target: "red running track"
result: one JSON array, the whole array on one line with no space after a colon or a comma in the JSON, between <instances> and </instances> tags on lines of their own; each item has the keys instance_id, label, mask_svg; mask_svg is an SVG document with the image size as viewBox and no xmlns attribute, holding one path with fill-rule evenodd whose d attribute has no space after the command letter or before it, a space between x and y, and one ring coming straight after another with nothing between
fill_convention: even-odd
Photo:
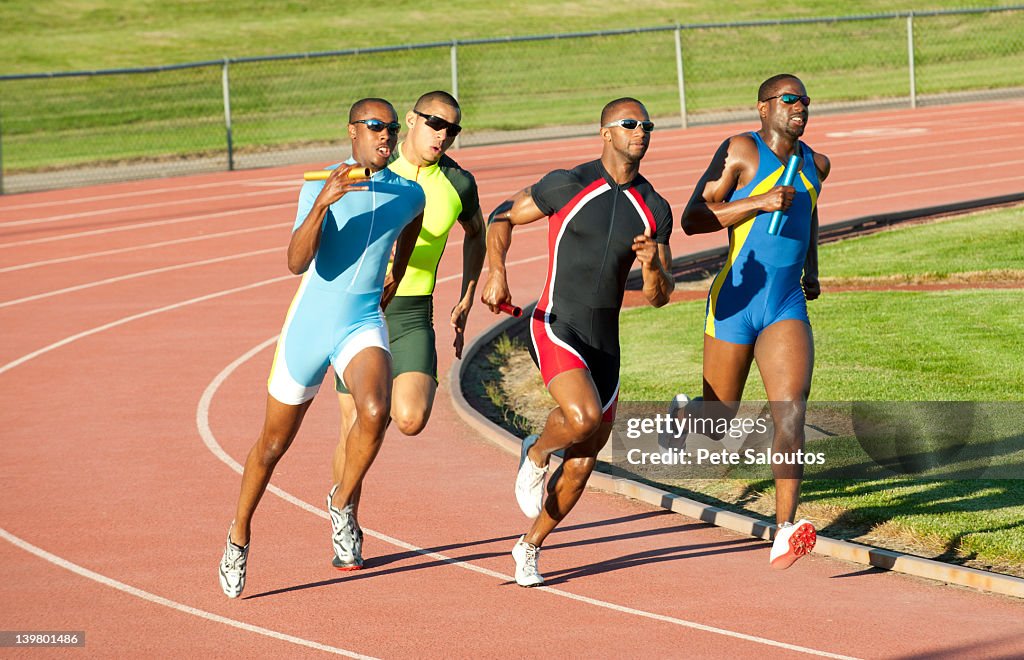
<instances>
[{"instance_id":1,"label":"red running track","mask_svg":"<svg viewBox=\"0 0 1024 660\"><path fill-rule=\"evenodd\" d=\"M545 547L541 566L551 588L527 590L512 585L511 545L527 527L511 496L515 459L481 440L456 417L443 386L426 432L412 439L391 431L366 486L361 522L367 527L366 571L339 574L330 567L329 523L323 507L338 416L329 387L321 393L255 518L248 585L242 600L223 597L214 574L239 486L238 466L259 431L272 346L297 281L286 273L284 253L302 169L308 165L20 195L0 199L0 378L4 404L0 410L0 630L85 630L84 656L320 656L332 653L386 657L468 656L877 657L1009 657L1024 654L1024 604L811 555L784 573L769 570L767 544L613 495L591 491ZM814 118L806 139L834 162L820 205L823 224L876 213L1017 192L1024 188L1024 103L1010 101ZM548 171L597 156L596 137L554 142L468 149L454 155L478 176L485 210ZM716 145L744 125L657 132L642 170L679 212ZM543 281L545 232L539 225L515 232L509 277L518 303L534 300ZM439 274L438 310L450 309L458 293L460 249L457 229ZM677 255L725 243L724 234L689 239L677 230L671 243ZM442 375L452 366L451 331L438 325ZM494 321L480 306L469 323L471 337ZM41 657L61 651L3 649L3 654Z\"/></svg>"}]
</instances>

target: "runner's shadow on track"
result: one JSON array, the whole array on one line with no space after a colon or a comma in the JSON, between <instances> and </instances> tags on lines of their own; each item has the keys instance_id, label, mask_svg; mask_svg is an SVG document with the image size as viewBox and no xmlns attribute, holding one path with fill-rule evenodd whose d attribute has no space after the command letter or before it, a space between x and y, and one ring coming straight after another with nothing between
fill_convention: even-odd
<instances>
[{"instance_id":1,"label":"runner's shadow on track","mask_svg":"<svg viewBox=\"0 0 1024 660\"><path fill-rule=\"evenodd\" d=\"M979 640L975 639L961 645L930 648L924 652L889 656L894 660L930 660L936 658L985 658L991 660L1020 660L1020 653L1012 652L1008 653L1004 652L1000 653L992 651L991 647L1003 646L1005 649L1005 643L1010 640L1017 641L1018 637L1014 635L1007 635L997 639ZM990 648L990 652L985 652L984 648Z\"/></svg>"},{"instance_id":2,"label":"runner's shadow on track","mask_svg":"<svg viewBox=\"0 0 1024 660\"><path fill-rule=\"evenodd\" d=\"M621 524L633 523L672 514L667 511L653 511L645 513L604 520L565 526L557 529L551 534L555 539L560 534L567 532ZM520 537L521 531L510 535L424 548L422 552L442 553L460 549L496 543L506 543L513 544ZM421 552L405 551L373 558L373 566L375 567L421 555ZM616 536L579 542L578 544L598 543L607 540L614 540L623 536ZM633 535L626 535L628 539Z\"/></svg>"},{"instance_id":3,"label":"runner's shadow on track","mask_svg":"<svg viewBox=\"0 0 1024 660\"><path fill-rule=\"evenodd\" d=\"M243 597L243 600L255 599L308 589L325 587L352 581L465 563L509 555L512 543L519 538L518 534L425 548L421 551L408 550L374 557L367 557L362 571L353 571L336 578L275 589ZM648 529L590 539L551 545L550 548L566 548L669 533L674 533L706 527L702 522L652 529ZM611 525L633 523L672 514L666 511L654 511L628 516L567 526L554 532L552 537L570 531L603 527ZM429 557L425 553L439 553L495 543L506 543L510 546L497 552L482 552L451 557L449 561ZM387 565L420 558L427 559L427 563L417 563L380 570Z\"/></svg>"},{"instance_id":4,"label":"runner's shadow on track","mask_svg":"<svg viewBox=\"0 0 1024 660\"><path fill-rule=\"evenodd\" d=\"M260 598L309 589L325 587L361 580L396 575L407 572L425 570L505 556L509 553L503 550L498 552L477 553L443 560L428 557L419 552L409 551L381 557L371 557L366 559L362 570L346 572L341 577L276 589L245 597L244 600ZM409 560L426 559L426 563L414 563L382 570L376 570L382 566L399 561L399 557ZM330 566L329 562L325 562L325 566Z\"/></svg>"},{"instance_id":5,"label":"runner's shadow on track","mask_svg":"<svg viewBox=\"0 0 1024 660\"><path fill-rule=\"evenodd\" d=\"M623 540L636 539L664 534L683 533L707 528L708 524L697 522L658 528L637 530L630 532L564 543L551 543L545 544L544 548L550 550L562 548L579 547ZM553 533L552 538L558 538Z\"/></svg>"},{"instance_id":6,"label":"runner's shadow on track","mask_svg":"<svg viewBox=\"0 0 1024 660\"><path fill-rule=\"evenodd\" d=\"M759 539L747 538L702 544L684 545L654 549L627 555L579 567L559 571L545 572L545 586L554 586L566 583L576 579L641 566L648 566L658 563L698 558L702 557L765 549L766 545Z\"/></svg>"},{"instance_id":7,"label":"runner's shadow on track","mask_svg":"<svg viewBox=\"0 0 1024 660\"><path fill-rule=\"evenodd\" d=\"M832 576L830 579L835 579L856 577L886 574L890 573L892 571L879 567L872 566L861 570L858 570Z\"/></svg>"}]
</instances>

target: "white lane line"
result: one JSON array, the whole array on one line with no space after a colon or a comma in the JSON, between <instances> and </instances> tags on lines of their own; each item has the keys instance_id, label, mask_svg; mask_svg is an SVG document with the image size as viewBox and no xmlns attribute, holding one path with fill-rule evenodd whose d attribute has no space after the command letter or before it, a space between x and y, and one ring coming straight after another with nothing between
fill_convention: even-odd
<instances>
[{"instance_id":1,"label":"white lane line","mask_svg":"<svg viewBox=\"0 0 1024 660\"><path fill-rule=\"evenodd\" d=\"M917 152L918 156L909 160L910 162L919 161L933 162L948 153L954 147L966 144L974 146L989 142L1003 146L996 151L1006 153L1005 143L1006 139L1004 135L984 135L964 139L948 140L940 142L930 142L925 145L918 143L913 143L897 145L884 142L876 147L849 150L835 149L842 143L824 140L815 144L825 145L829 151L827 155L833 158L832 153L841 159L855 156L878 154L889 154L899 151ZM984 153L990 153L991 150L976 151L977 150L962 150L961 156L971 156Z\"/></svg>"},{"instance_id":2,"label":"white lane line","mask_svg":"<svg viewBox=\"0 0 1024 660\"><path fill-rule=\"evenodd\" d=\"M139 277L186 268L211 264L229 260L242 258L281 251L280 247L260 250L165 267L128 274L41 293L0 303L0 308L11 306L62 294L114 283ZM204 236L158 243L48 260L4 268L0 268L0 273L8 272L58 263L143 249L189 241L201 240L287 226L284 223L208 235ZM524 227L517 231L517 235L546 230L546 226ZM535 258L513 262L508 265L514 265L547 257L546 254ZM453 247L461 246L465 240L460 239L447 244ZM439 283L449 278L438 279Z\"/></svg>"},{"instance_id":3,"label":"white lane line","mask_svg":"<svg viewBox=\"0 0 1024 660\"><path fill-rule=\"evenodd\" d=\"M966 187L979 189L979 194L985 194L985 190L992 184L1011 182L1020 182L1024 185L1024 174L1016 176L992 179L988 179L982 182L967 182L930 187L879 195L858 197L834 202L828 201L822 207L826 209L851 204L861 204L867 201L904 197L908 195L935 192L942 192L950 189Z\"/></svg>"},{"instance_id":4,"label":"white lane line","mask_svg":"<svg viewBox=\"0 0 1024 660\"><path fill-rule=\"evenodd\" d=\"M239 235L243 234L282 228L286 226L290 227L292 223L277 223L273 224L214 233L204 235L131 246L95 252L31 262L0 268L0 273L10 272L92 258L107 256L140 250L150 249L193 242Z\"/></svg>"},{"instance_id":5,"label":"white lane line","mask_svg":"<svg viewBox=\"0 0 1024 660\"><path fill-rule=\"evenodd\" d=\"M974 171L978 170L1013 171L1009 166L1024 164L1024 159L1007 161L989 161L979 164L945 169L925 170L919 170L915 172L902 172L897 175L891 174L875 177L868 177L832 183L831 188L853 185L859 185L892 180L896 175L902 180L925 177L930 179L935 176L940 175ZM984 187L989 179L968 182L968 185ZM904 191L904 195L917 192L917 190ZM877 172L877 168L872 171ZM1018 171L1024 172L1024 169Z\"/></svg>"},{"instance_id":6,"label":"white lane line","mask_svg":"<svg viewBox=\"0 0 1024 660\"><path fill-rule=\"evenodd\" d=\"M845 659L849 657L790 644L623 606L547 587L540 587L535 589L561 597L603 608L684 627L770 646L822 657ZM81 339L128 323L132 321L179 309L187 306L294 278L288 275L208 294L126 317L78 333L27 354L0 367L0 375L35 358ZM209 406L218 388L236 368L275 341L275 337L262 342L226 367L206 388L197 408L196 423L204 442L213 453L239 474L243 468L219 446L209 427ZM431 552L382 533L364 529L368 534L393 545L440 561L507 582L514 581L514 577L440 554ZM271 484L268 489L292 504L327 519L327 514ZM4 537L17 546L20 539L5 533ZM530 262L547 256L532 257L522 261ZM448 276L444 281L454 280L457 276ZM111 580L111 586L123 584ZM51 555L55 559L62 561L59 557Z\"/></svg>"},{"instance_id":7,"label":"white lane line","mask_svg":"<svg viewBox=\"0 0 1024 660\"><path fill-rule=\"evenodd\" d=\"M294 208L294 202L276 204L196 215L178 217L156 221L144 222L101 229L70 233L40 238L0 244L0 249L60 241L90 236L102 235L138 229L146 229L154 227L192 222L217 218L289 208Z\"/></svg>"},{"instance_id":8,"label":"white lane line","mask_svg":"<svg viewBox=\"0 0 1024 660\"><path fill-rule=\"evenodd\" d=\"M851 656L840 655L677 618L645 611L576 594L551 587L535 587L534 591L542 591L553 595L609 610L715 634L820 657L850 660ZM203 442L212 454L238 474L242 474L243 466L232 458L218 443L210 425L209 410L217 391L236 369L276 342L279 336L275 335L258 344L226 366L210 383L204 391L197 406L196 415L196 425ZM364 533L395 546L441 562L506 582L515 582L515 577L428 550L380 532L363 527ZM268 491L299 508L322 518L329 519L328 514L319 508L300 499L271 483L267 487ZM548 258L546 254L510 263L516 265ZM439 279L438 283L453 281L462 275L454 275Z\"/></svg>"},{"instance_id":9,"label":"white lane line","mask_svg":"<svg viewBox=\"0 0 1024 660\"><path fill-rule=\"evenodd\" d=\"M294 178L288 178L290 179L279 181L242 181L237 184L255 187L274 187L278 189L277 192L287 192L295 190Z\"/></svg>"},{"instance_id":10,"label":"white lane line","mask_svg":"<svg viewBox=\"0 0 1024 660\"><path fill-rule=\"evenodd\" d=\"M764 645L826 658L847 659L851 657L809 648L641 610L572 593L551 587L535 587L533 591L540 591L571 600L622 613ZM196 417L197 428L204 443L211 453L237 473L242 474L243 466L233 459L219 444L210 427L209 410L216 392L237 368L271 345L278 339L274 336L255 346L225 367L210 383L203 393L197 406ZM364 533L392 545L438 561L474 572L505 582L515 582L515 577L431 551L382 533L363 527ZM330 518L325 511L298 498L271 483L266 489L294 506L325 519Z\"/></svg>"},{"instance_id":11,"label":"white lane line","mask_svg":"<svg viewBox=\"0 0 1024 660\"><path fill-rule=\"evenodd\" d=\"M236 293L291 279L297 279L296 275L288 275L269 279L204 295L132 315L77 333L25 355L0 367L0 375L16 367L40 356L89 336L144 318Z\"/></svg>"},{"instance_id":12,"label":"white lane line","mask_svg":"<svg viewBox=\"0 0 1024 660\"><path fill-rule=\"evenodd\" d=\"M24 220L0 224L0 227L56 221L60 219L81 217L129 210L165 206L172 203L203 201L244 197L254 193L226 195L187 199L164 203L150 203L126 207L96 210L80 213L68 214L51 218ZM918 150L922 148L920 144L898 145L893 143L892 136L879 136L887 142L883 147L872 149L859 149L852 151L841 151L840 145L862 146L866 140L828 140L826 132L826 139L822 142L827 144L827 149L831 151L833 159L846 157L852 155L862 155L883 152L890 153L897 150ZM944 149L958 144L969 143L975 144L986 141L997 141L1005 139L999 135L992 135L990 126L974 128L977 130L985 130L988 134L968 139L946 140L937 140L926 145L934 152L940 152ZM688 161L705 161L706 155L693 155L660 159L655 152L648 160L649 166L673 167ZM692 137L671 135L664 143L659 142L658 146L668 150L676 141L683 140L687 150L691 150L698 145L703 145L703 140L695 143ZM9 244L10 246L27 244L72 238L91 234L87 232ZM282 185L290 181L291 177L258 179L251 182L259 185ZM481 185L486 185L497 178L488 178L485 170L481 170L478 181ZM908 130L893 126L883 129L859 129L864 131L886 132ZM129 229L168 223L176 220L167 220L160 222L149 223L124 227ZM933 159L933 155L929 154L920 158L900 162L907 163ZM533 164L546 167L555 161L548 158ZM222 182L214 184L197 184L195 188L230 185ZM530 181L535 180L537 176L531 175L518 176L516 180ZM158 188L151 192L172 191L181 190L177 188ZM122 227L103 230L95 230L96 234L109 231L122 231ZM931 122L915 119L914 125L927 125ZM550 155L550 146L542 148L539 153ZM720 142L716 139L707 143L709 147ZM32 205L8 206L8 210ZM123 193L120 195L137 194L144 194L140 191L133 193ZM508 177L500 177L504 183L508 184ZM514 167L517 163L508 163L507 167ZM268 194L267 190L254 194ZM559 151L561 158L565 156L564 152ZM8 245L0 245L1 249ZM993 108L993 112L1000 111ZM502 154L507 155L507 151Z\"/></svg>"},{"instance_id":13,"label":"white lane line","mask_svg":"<svg viewBox=\"0 0 1024 660\"><path fill-rule=\"evenodd\" d=\"M913 115L902 111L889 111L883 115L859 113L836 116L815 116L815 125L821 123L828 127L818 138L832 145L847 144L862 144L873 130L881 140L892 141L895 132L910 134L923 127L948 125L950 119L960 114L977 120L979 113L993 113L1000 117L1006 117L1008 107L1020 105L1004 102L986 103L985 107L967 106L948 106L943 108L948 114L937 115L936 108L918 109ZM80 197L70 200L49 200L22 204L0 205L0 209L7 211L49 207L167 193L229 187L233 185L272 186L285 186L295 180L293 176L276 175L235 181L222 181L206 183L184 183L180 185ZM709 139L701 134L715 129L709 125L688 131L674 130L658 142L657 146L674 147L678 143L691 149L696 144L714 146L720 143L720 139ZM521 157L536 154L551 156L552 148L551 140L506 147L500 151L502 157ZM495 144L463 149L459 155L471 163L475 158L474 150L494 150ZM585 136L560 140L556 143L579 143L580 153L584 154L591 147ZM997 133L991 122L981 121L976 126L963 129ZM985 137L966 140L935 142L930 144L938 149L955 143L974 142ZM841 140L830 136L836 132L854 132L854 139ZM882 121L890 121L900 125L878 128ZM732 122L721 127L730 130L734 124L743 122ZM483 161L473 165L484 172ZM699 130L701 136L695 144L694 133ZM1003 122L1014 127L1019 122ZM565 149L558 149L559 154L565 154ZM996 135L988 139L1004 139ZM487 180L478 176L478 182ZM0 223L1 228L9 223ZM510 167L517 163L509 162Z\"/></svg>"},{"instance_id":14,"label":"white lane line","mask_svg":"<svg viewBox=\"0 0 1024 660\"><path fill-rule=\"evenodd\" d=\"M0 223L0 230L9 227L43 224L124 212L155 208L163 208L182 204L195 205L199 203L237 199L249 199L258 195L278 194L277 190L261 190L196 198L190 194L174 200L137 204L119 207L108 207L87 211L82 211L58 215Z\"/></svg>"},{"instance_id":15,"label":"white lane line","mask_svg":"<svg viewBox=\"0 0 1024 660\"><path fill-rule=\"evenodd\" d=\"M858 155L885 154L884 169L899 168L901 172L887 175L880 178L860 178L839 182L831 181L825 185L831 189L838 186L857 185L890 178L894 176L913 176L924 177L934 174L926 167L917 167L912 174L904 174L908 165L931 164L935 159L935 152L920 152L920 145L889 146L875 149L862 149L848 152L834 150L833 145L822 145L822 152L826 152L832 161L834 172L843 159ZM702 173L709 156L705 154L695 156L649 157L644 160L643 170L651 177L664 180L671 176L673 180L683 179L691 183L681 186L657 186L657 190L662 193L690 190ZM508 191L481 193L481 202L487 202L493 199L506 199L515 191L533 183L539 178L535 173L501 177ZM940 150L956 145L969 143L976 146L982 142L988 141L998 143L1006 139L1001 136L944 142L940 145L931 142L929 146ZM879 163L865 162L859 165L841 168L844 173L863 170L875 175L879 170ZM965 156L980 156L996 153L1006 155L1007 151L1005 147L965 152ZM988 163L984 165L969 166L940 170L944 173L983 169L1000 163ZM896 160L889 157L897 151L918 151L920 155ZM1022 161L1016 160L1004 164L1015 165ZM670 174L664 171L670 169L674 170Z\"/></svg>"},{"instance_id":16,"label":"white lane line","mask_svg":"<svg viewBox=\"0 0 1024 660\"><path fill-rule=\"evenodd\" d=\"M853 204L861 205L867 202L878 200L904 197L926 193L943 191L955 188L975 188L979 190L979 197L992 195L988 190L992 184L1011 182L1024 181L1024 174L1017 176L944 184L937 186L908 189L892 193L874 195L868 194L854 195L847 199L842 199L835 201L830 197L822 201L821 206L822 210L828 210L838 206ZM825 190L861 184L868 180L862 179L834 181L830 178L824 185ZM659 193L664 196L668 193L684 191L692 192L692 185L685 186L667 186L658 188ZM979 169L988 166L977 166L959 169ZM879 180L887 180L892 177L884 177Z\"/></svg>"},{"instance_id":17,"label":"white lane line","mask_svg":"<svg viewBox=\"0 0 1024 660\"><path fill-rule=\"evenodd\" d=\"M815 115L812 109L811 120L815 131L822 131L814 140L827 140L832 144L864 144L865 138L851 139L826 138L826 132L834 130L847 130L875 126L884 122L911 127L944 127L954 120L954 114L937 116L918 109L912 113L903 113L880 115L861 113L853 113L846 115ZM501 159L511 159L504 167L516 166L516 161L535 155L540 156L544 162L565 157L574 160L590 151L597 138L596 131L593 136L579 136L556 141L543 141L527 142L501 149L498 155ZM658 148L689 148L695 145L717 146L727 134L756 129L756 122L740 120L719 125L702 126L685 130L671 129L657 134L665 137L657 139ZM977 118L980 112L994 113L1002 119L1007 113L1006 103L996 107L965 109L961 114L972 118L974 125L964 127L963 131L983 133L979 138L999 132L1000 126L1017 122L992 122ZM456 154L468 169L493 170L498 164L491 155L481 156L479 162L471 147ZM893 141L893 135L878 138ZM929 146L942 143L930 142ZM755 113L751 107L751 117Z\"/></svg>"},{"instance_id":18,"label":"white lane line","mask_svg":"<svg viewBox=\"0 0 1024 660\"><path fill-rule=\"evenodd\" d=\"M17 547L48 562L78 575L144 600L203 619L294 644L330 653L353 658L373 658L352 651L319 643L233 619L180 603L129 585L93 571L53 554L18 537L0 527L0 537Z\"/></svg>"},{"instance_id":19,"label":"white lane line","mask_svg":"<svg viewBox=\"0 0 1024 660\"><path fill-rule=\"evenodd\" d=\"M267 178L257 177L237 182L231 181L223 181L207 183L190 183L182 181L181 185L152 188L146 188L118 193L112 193L78 197L71 199L56 199L22 204L0 205L6 211L61 206L132 197L146 197L156 194L187 191L190 193L198 190L210 188L225 187L237 184L242 185L264 181L281 183L294 180L294 177L286 177L282 175Z\"/></svg>"},{"instance_id":20,"label":"white lane line","mask_svg":"<svg viewBox=\"0 0 1024 660\"><path fill-rule=\"evenodd\" d=\"M7 301L0 302L0 308L7 307L68 293L124 281L141 277L169 272L218 263L276 252L282 252L281 248L275 247L202 260L152 269L108 278L24 297Z\"/></svg>"}]
</instances>

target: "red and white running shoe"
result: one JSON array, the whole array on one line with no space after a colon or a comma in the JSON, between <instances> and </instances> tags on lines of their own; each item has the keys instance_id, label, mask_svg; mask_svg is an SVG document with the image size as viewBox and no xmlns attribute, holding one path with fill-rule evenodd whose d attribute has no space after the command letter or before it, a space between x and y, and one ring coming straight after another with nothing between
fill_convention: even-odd
<instances>
[{"instance_id":1,"label":"red and white running shoe","mask_svg":"<svg viewBox=\"0 0 1024 660\"><path fill-rule=\"evenodd\" d=\"M813 548L816 542L816 530L812 523L805 519L801 519L795 523L785 523L777 529L770 555L770 566L777 570L783 570L788 568L799 558L809 553Z\"/></svg>"}]
</instances>

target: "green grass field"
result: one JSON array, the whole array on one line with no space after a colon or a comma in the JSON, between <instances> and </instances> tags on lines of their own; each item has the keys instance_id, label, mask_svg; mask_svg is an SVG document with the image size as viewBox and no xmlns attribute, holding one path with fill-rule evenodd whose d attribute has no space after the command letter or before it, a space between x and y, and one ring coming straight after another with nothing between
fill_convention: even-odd
<instances>
[{"instance_id":1,"label":"green grass field","mask_svg":"<svg viewBox=\"0 0 1024 660\"><path fill-rule=\"evenodd\" d=\"M1024 338L1024 318L1019 314L1024 257L1024 206L992 211L926 225L906 227L823 246L820 251L821 275L886 283L912 275L933 283L965 274L983 283L1007 282L1005 289L970 288L940 291L905 290L830 292L826 279L821 299L808 304L816 341L812 401L1021 401L1024 390L1024 365L1019 357ZM871 542L954 561L967 561L1024 576L1024 480L931 480L893 476L853 481L813 480L806 482L802 507L811 516L828 523L826 534ZM700 393L703 302L685 302L659 309L638 308L622 315L622 393L628 400L666 401L677 392ZM723 481L698 484L689 480L665 484L698 498L746 507L764 516L772 512L772 481ZM755 366L746 387L745 400L764 400L764 389ZM1019 448L1021 428L1017 422L1005 426L1013 448ZM1020 422L1017 410L1009 417Z\"/></svg>"},{"instance_id":2,"label":"green grass field","mask_svg":"<svg viewBox=\"0 0 1024 660\"><path fill-rule=\"evenodd\" d=\"M548 33L780 18L865 14L894 11L890 4L875 0L787 7L784 14L765 0L739 4L694 0L688 3L656 2L638 8L587 2L563 5L532 1L509 6L491 2L452 2L434 10L405 0L387 5L385 19L314 2L165 2L57 1L44 4L12 0L0 4L0 21L5 27L5 47L0 54L0 74L127 67L238 57ZM209 153L225 149L220 66L203 69L87 79L53 79L0 82L4 170L10 172L66 167L87 163ZM459 46L459 95L465 111L466 141L479 131L523 129L591 122L596 109L613 96L632 95L644 100L655 117L679 117L673 32L660 32L578 39ZM689 113L703 113L750 107L754 83L783 69L803 75L817 103L907 96L906 26L903 18L861 22L763 28L699 29L682 32ZM235 148L243 151L337 140L340 114L354 98L382 95L404 108L426 89L451 87L449 48L439 48L312 60L237 64L230 69ZM916 64L920 93L978 90L1020 85L1019 66L1024 50L1024 10L990 15L920 18L915 22ZM980 7L988 3L947 1L903 5L914 10Z\"/></svg>"},{"instance_id":3,"label":"green grass field","mask_svg":"<svg viewBox=\"0 0 1024 660\"><path fill-rule=\"evenodd\" d=\"M862 277L915 277L942 280L958 273L1012 271L1024 270L1024 256L1015 246L1024 245L1024 209L1018 207L992 211L961 218L918 226L904 226L852 240L838 242L822 247L822 255L828 258L822 277L837 278Z\"/></svg>"},{"instance_id":4,"label":"green grass field","mask_svg":"<svg viewBox=\"0 0 1024 660\"><path fill-rule=\"evenodd\" d=\"M452 0L434 8L416 0L393 0L379 11L307 0L219 0L216 4L199 0L135 0L126 3L113 0L53 0L43 3L26 0L6 0L0 4L0 24L4 25L5 48L0 53L0 74L156 65L237 57L336 50L350 48L484 38L667 25L883 13L899 9L916 11L989 7L1001 4L987 0L937 0L930 2L911 1L895 4L882 0L830 0L786 6L784 11L768 0L751 0L735 4L698 0L687 1L655 0L636 6L586 0L570 3L527 0L510 4L488 0Z\"/></svg>"}]
</instances>

